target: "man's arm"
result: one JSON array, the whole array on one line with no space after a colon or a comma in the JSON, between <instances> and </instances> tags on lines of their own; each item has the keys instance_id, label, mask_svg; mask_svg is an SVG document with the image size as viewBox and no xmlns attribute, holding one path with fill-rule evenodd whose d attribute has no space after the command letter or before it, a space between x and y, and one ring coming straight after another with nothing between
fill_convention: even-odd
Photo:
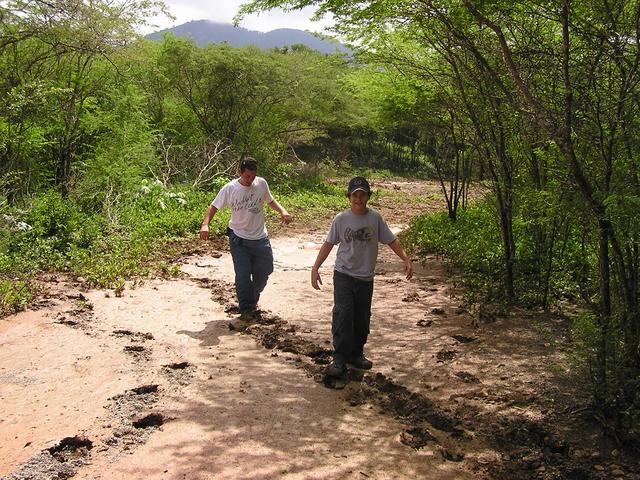
<instances>
[{"instance_id":1,"label":"man's arm","mask_svg":"<svg viewBox=\"0 0 640 480\"><path fill-rule=\"evenodd\" d=\"M406 254L397 238L388 245L396 255L402 259L404 263L404 269L407 279L411 279L413 275L412 263L410 259Z\"/></svg>"},{"instance_id":2,"label":"man's arm","mask_svg":"<svg viewBox=\"0 0 640 480\"><path fill-rule=\"evenodd\" d=\"M273 199L268 205L272 209L280 214L282 222L286 225L290 223L291 223L292 219L291 215L289 214L285 208L281 206L277 200Z\"/></svg>"},{"instance_id":3,"label":"man's arm","mask_svg":"<svg viewBox=\"0 0 640 480\"><path fill-rule=\"evenodd\" d=\"M322 283L321 278L319 273L319 269L328 256L332 249L334 245L331 243L325 241L321 247L319 251L315 262L312 268L311 273L311 283L314 289L319 290Z\"/></svg>"},{"instance_id":4,"label":"man's arm","mask_svg":"<svg viewBox=\"0 0 640 480\"><path fill-rule=\"evenodd\" d=\"M205 240L209 240L209 225L212 219L218 210L217 208L212 205L210 205L206 212L201 226L200 233L200 239Z\"/></svg>"}]
</instances>

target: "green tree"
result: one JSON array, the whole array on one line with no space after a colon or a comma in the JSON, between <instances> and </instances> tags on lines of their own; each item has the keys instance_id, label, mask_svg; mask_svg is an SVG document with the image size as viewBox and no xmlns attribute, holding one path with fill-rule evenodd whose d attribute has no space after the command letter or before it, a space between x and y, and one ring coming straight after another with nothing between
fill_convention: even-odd
<instances>
[{"instance_id":1,"label":"green tree","mask_svg":"<svg viewBox=\"0 0 640 480\"><path fill-rule=\"evenodd\" d=\"M235 166L235 158L247 152L268 160L298 159L297 150L319 141L328 130L358 117L353 111L347 89L337 80L348 70L346 61L340 55L324 55L301 46L264 52L255 48L236 48L223 44L199 48L191 42L169 36L164 39L155 61L154 72L158 72L162 81L145 85L156 118L162 121L158 125L173 151L182 150L182 156L200 157L188 153L193 145L201 151L225 152L222 155L234 159L221 163ZM188 124L193 125L190 137L183 129Z\"/></svg>"},{"instance_id":2,"label":"green tree","mask_svg":"<svg viewBox=\"0 0 640 480\"><path fill-rule=\"evenodd\" d=\"M0 63L6 67L0 77L0 92L5 99L2 125L5 132L1 155L7 158L3 175L7 198L13 201L25 183L15 179L38 177L51 178L65 197L70 191L74 160L82 156L86 140L81 128L81 120L86 111L87 102L97 95L106 75L105 64L113 66L113 54L137 36L135 27L147 23L145 19L163 9L163 3L152 0L113 2L100 0L88 2L80 0L47 2L39 1L8 0L0 3ZM42 157L36 164L33 160L34 147ZM28 102L23 101L26 94L36 91Z\"/></svg>"}]
</instances>

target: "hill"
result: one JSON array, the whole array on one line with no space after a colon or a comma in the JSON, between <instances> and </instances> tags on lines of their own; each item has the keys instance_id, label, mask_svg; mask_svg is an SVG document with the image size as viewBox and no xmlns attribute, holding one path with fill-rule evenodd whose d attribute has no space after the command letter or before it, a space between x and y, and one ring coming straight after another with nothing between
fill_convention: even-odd
<instances>
[{"instance_id":1,"label":"hill","mask_svg":"<svg viewBox=\"0 0 640 480\"><path fill-rule=\"evenodd\" d=\"M301 44L322 53L335 53L336 50L349 54L350 50L339 42L320 38L311 33L302 30L285 28L273 30L265 33L234 26L230 24L221 23L204 20L197 20L149 34L145 37L154 40L160 40L164 34L171 33L182 38L190 38L199 46L203 47L210 43L218 43L225 42L233 46L238 47L253 45L265 50L273 48Z\"/></svg>"}]
</instances>

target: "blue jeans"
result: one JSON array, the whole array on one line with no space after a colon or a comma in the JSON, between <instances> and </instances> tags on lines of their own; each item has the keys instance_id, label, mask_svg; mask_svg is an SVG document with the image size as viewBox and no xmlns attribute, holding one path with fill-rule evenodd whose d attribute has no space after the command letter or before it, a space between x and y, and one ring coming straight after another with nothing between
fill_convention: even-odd
<instances>
[{"instance_id":1,"label":"blue jeans","mask_svg":"<svg viewBox=\"0 0 640 480\"><path fill-rule=\"evenodd\" d=\"M370 329L371 306L374 282L360 280L350 276L334 270L334 303L332 321L332 331L334 351L334 363L344 363L349 360L363 355L364 349Z\"/></svg>"},{"instance_id":2,"label":"blue jeans","mask_svg":"<svg viewBox=\"0 0 640 480\"><path fill-rule=\"evenodd\" d=\"M234 265L236 290L240 311L249 311L255 308L260 295L267 283L268 277L273 271L273 256L270 242L267 237L257 240L248 240L237 236L231 229L227 229L227 234L229 238L230 249Z\"/></svg>"}]
</instances>

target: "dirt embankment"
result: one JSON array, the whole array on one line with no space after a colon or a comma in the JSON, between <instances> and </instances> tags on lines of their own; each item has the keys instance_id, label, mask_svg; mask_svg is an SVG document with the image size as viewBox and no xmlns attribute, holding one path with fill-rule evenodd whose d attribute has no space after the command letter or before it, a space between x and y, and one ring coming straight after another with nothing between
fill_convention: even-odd
<instances>
[{"instance_id":1,"label":"dirt embankment","mask_svg":"<svg viewBox=\"0 0 640 480\"><path fill-rule=\"evenodd\" d=\"M279 229L273 241L276 269L261 299L260 316L250 325L236 322L232 264L226 250L194 254L181 260L184 278L128 284L121 297L109 291L83 291L76 285L50 277L50 294L36 309L2 320L0 326L0 474L7 479L85 478L90 479L146 478L187 479L365 479L561 479L640 478L637 461L626 451L609 442L590 420L585 396L569 380L570 368L563 353L570 341L565 318L528 312L514 312L479 323L463 300L461 291L439 258L416 259L416 279L404 281L399 260L383 246L377 270L371 333L366 353L375 363L371 372L352 372L346 388L337 390L323 381L322 369L330 360L331 263L331 256L322 271L324 287L319 293L309 286L310 270L328 225L330 214L316 226ZM388 192L374 204L394 227L402 228L417 211L439 208L437 185L415 182L387 182L375 186ZM423 202L400 202L421 195Z\"/></svg>"}]
</instances>

